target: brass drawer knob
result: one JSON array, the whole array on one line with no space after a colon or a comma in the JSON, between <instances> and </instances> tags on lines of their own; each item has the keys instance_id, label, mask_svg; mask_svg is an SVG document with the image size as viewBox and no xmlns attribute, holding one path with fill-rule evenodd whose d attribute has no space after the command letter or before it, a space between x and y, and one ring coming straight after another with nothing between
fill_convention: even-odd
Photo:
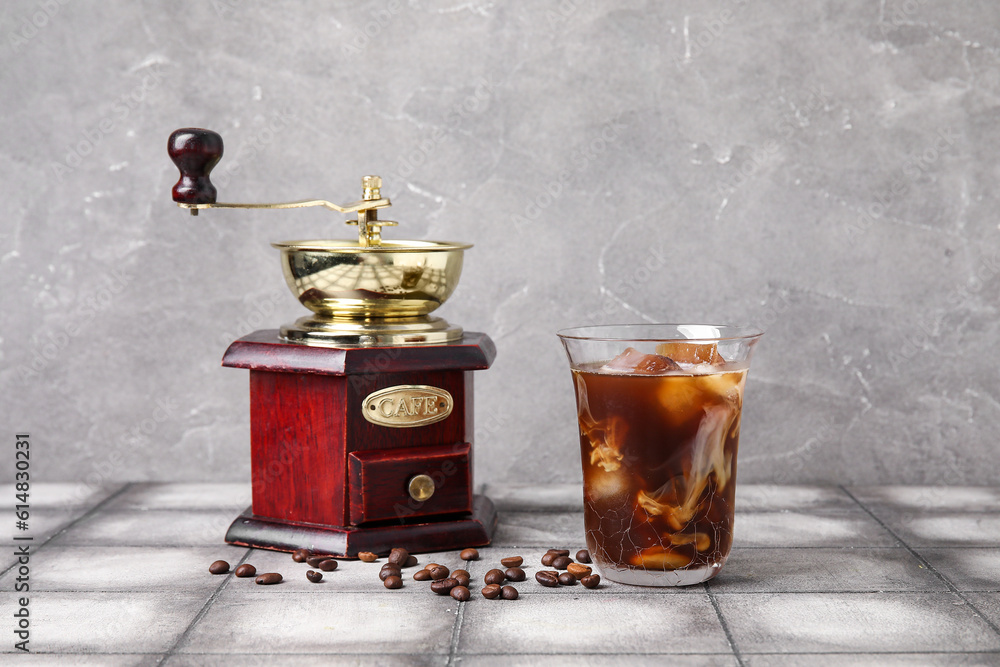
<instances>
[{"instance_id":1,"label":"brass drawer knob","mask_svg":"<svg viewBox=\"0 0 1000 667\"><path fill-rule=\"evenodd\" d=\"M423 502L431 498L434 493L436 488L433 479L429 476L425 474L419 474L411 478L408 484L408 491L411 498L416 501Z\"/></svg>"}]
</instances>

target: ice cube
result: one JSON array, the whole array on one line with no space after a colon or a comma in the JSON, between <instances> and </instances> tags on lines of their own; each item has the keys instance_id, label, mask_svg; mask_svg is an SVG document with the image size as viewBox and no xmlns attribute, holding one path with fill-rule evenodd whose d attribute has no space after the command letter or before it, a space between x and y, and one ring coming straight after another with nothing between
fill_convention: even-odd
<instances>
[{"instance_id":1,"label":"ice cube","mask_svg":"<svg viewBox=\"0 0 1000 667\"><path fill-rule=\"evenodd\" d=\"M676 362L695 365L702 364L710 364L714 366L724 365L725 361L719 353L716 343L696 343L677 341L659 343L656 347L656 354L668 357Z\"/></svg>"},{"instance_id":2,"label":"ice cube","mask_svg":"<svg viewBox=\"0 0 1000 667\"><path fill-rule=\"evenodd\" d=\"M630 563L635 566L653 570L671 570L684 568L690 564L692 560L691 556L668 549L661 546L654 546L643 550L630 558Z\"/></svg>"},{"instance_id":3,"label":"ice cube","mask_svg":"<svg viewBox=\"0 0 1000 667\"><path fill-rule=\"evenodd\" d=\"M611 372L647 375L657 375L673 370L677 370L681 367L670 358L657 354L644 354L629 346L627 349L602 367L601 372Z\"/></svg>"}]
</instances>

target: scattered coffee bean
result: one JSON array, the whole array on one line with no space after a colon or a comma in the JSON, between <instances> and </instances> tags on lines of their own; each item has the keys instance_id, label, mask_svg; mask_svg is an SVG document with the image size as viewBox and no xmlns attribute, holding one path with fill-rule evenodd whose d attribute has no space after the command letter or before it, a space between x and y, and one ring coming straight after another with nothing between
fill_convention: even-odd
<instances>
[{"instance_id":1,"label":"scattered coffee bean","mask_svg":"<svg viewBox=\"0 0 1000 667\"><path fill-rule=\"evenodd\" d=\"M500 596L501 592L501 586L496 584L492 584L484 586L481 590L483 596L488 599L495 599Z\"/></svg>"},{"instance_id":2,"label":"scattered coffee bean","mask_svg":"<svg viewBox=\"0 0 1000 667\"><path fill-rule=\"evenodd\" d=\"M558 556L551 552L547 552L541 559L541 564L547 567L551 567L554 561Z\"/></svg>"},{"instance_id":3,"label":"scattered coffee bean","mask_svg":"<svg viewBox=\"0 0 1000 667\"><path fill-rule=\"evenodd\" d=\"M545 570L541 570L535 574L535 578L538 583L546 587L557 587L559 584L557 572Z\"/></svg>"},{"instance_id":4,"label":"scattered coffee bean","mask_svg":"<svg viewBox=\"0 0 1000 667\"><path fill-rule=\"evenodd\" d=\"M520 567L523 563L523 558L519 556L510 557L501 559L500 562L505 568L516 567Z\"/></svg>"},{"instance_id":5,"label":"scattered coffee bean","mask_svg":"<svg viewBox=\"0 0 1000 667\"><path fill-rule=\"evenodd\" d=\"M393 575L385 578L383 581L385 588L390 589L398 589L403 587L403 582L400 576Z\"/></svg>"},{"instance_id":6,"label":"scattered coffee bean","mask_svg":"<svg viewBox=\"0 0 1000 667\"><path fill-rule=\"evenodd\" d=\"M569 550L563 549L549 549L547 553L554 553L557 557L564 556L569 556Z\"/></svg>"},{"instance_id":7,"label":"scattered coffee bean","mask_svg":"<svg viewBox=\"0 0 1000 667\"><path fill-rule=\"evenodd\" d=\"M588 550L584 549L577 552L576 556L576 560L581 563L584 563L588 564L592 563L590 554Z\"/></svg>"},{"instance_id":8,"label":"scattered coffee bean","mask_svg":"<svg viewBox=\"0 0 1000 667\"><path fill-rule=\"evenodd\" d=\"M397 568L384 568L380 571L379 576L380 580L385 581L385 579L391 576L401 577L401 571Z\"/></svg>"},{"instance_id":9,"label":"scattered coffee bean","mask_svg":"<svg viewBox=\"0 0 1000 667\"><path fill-rule=\"evenodd\" d=\"M304 562L312 555L309 549L297 549L292 552L292 560L299 563Z\"/></svg>"},{"instance_id":10,"label":"scattered coffee bean","mask_svg":"<svg viewBox=\"0 0 1000 667\"><path fill-rule=\"evenodd\" d=\"M430 574L432 579L436 581L441 580L447 578L450 573L449 568L441 565L437 565L432 568L427 568Z\"/></svg>"},{"instance_id":11,"label":"scattered coffee bean","mask_svg":"<svg viewBox=\"0 0 1000 667\"><path fill-rule=\"evenodd\" d=\"M504 573L507 580L514 582L520 582L525 581L526 575L523 569L519 567L510 567Z\"/></svg>"},{"instance_id":12,"label":"scattered coffee bean","mask_svg":"<svg viewBox=\"0 0 1000 667\"><path fill-rule=\"evenodd\" d=\"M439 580L433 581L430 586L431 591L440 595L447 595L454 587L458 586L458 582L452 578L446 578Z\"/></svg>"},{"instance_id":13,"label":"scattered coffee bean","mask_svg":"<svg viewBox=\"0 0 1000 667\"><path fill-rule=\"evenodd\" d=\"M414 572L413 579L417 581L426 581L431 580L431 576L430 572L425 569Z\"/></svg>"},{"instance_id":14,"label":"scattered coffee bean","mask_svg":"<svg viewBox=\"0 0 1000 667\"><path fill-rule=\"evenodd\" d=\"M279 573L266 573L256 576L255 583L259 585L271 585L276 584L282 581L282 575Z\"/></svg>"},{"instance_id":15,"label":"scattered coffee bean","mask_svg":"<svg viewBox=\"0 0 1000 667\"><path fill-rule=\"evenodd\" d=\"M560 570L565 570L573 561L567 556L561 556L552 561L552 565L555 569Z\"/></svg>"},{"instance_id":16,"label":"scattered coffee bean","mask_svg":"<svg viewBox=\"0 0 1000 667\"><path fill-rule=\"evenodd\" d=\"M473 548L468 548L461 551L459 555L462 560L479 560L479 553L477 549Z\"/></svg>"},{"instance_id":17,"label":"scattered coffee bean","mask_svg":"<svg viewBox=\"0 0 1000 667\"><path fill-rule=\"evenodd\" d=\"M236 568L234 573L236 577L243 578L254 577L256 574L256 569L253 565L249 564L242 564Z\"/></svg>"},{"instance_id":18,"label":"scattered coffee bean","mask_svg":"<svg viewBox=\"0 0 1000 667\"><path fill-rule=\"evenodd\" d=\"M575 585L578 579L568 572L564 572L558 575L558 582L560 585L567 586Z\"/></svg>"},{"instance_id":19,"label":"scattered coffee bean","mask_svg":"<svg viewBox=\"0 0 1000 667\"><path fill-rule=\"evenodd\" d=\"M314 555L306 559L305 562L308 566L313 567L317 567L319 563L329 558L329 556L323 555Z\"/></svg>"},{"instance_id":20,"label":"scattered coffee bean","mask_svg":"<svg viewBox=\"0 0 1000 667\"><path fill-rule=\"evenodd\" d=\"M510 586L503 586L501 590L501 595L504 600L516 600L519 596L518 591L514 587Z\"/></svg>"},{"instance_id":21,"label":"scattered coffee bean","mask_svg":"<svg viewBox=\"0 0 1000 667\"><path fill-rule=\"evenodd\" d=\"M498 569L491 569L484 575L484 584L502 584L505 578L505 575L503 571Z\"/></svg>"},{"instance_id":22,"label":"scattered coffee bean","mask_svg":"<svg viewBox=\"0 0 1000 667\"><path fill-rule=\"evenodd\" d=\"M309 569L306 573L306 577L309 581L313 583L317 583L321 582L323 578L323 574Z\"/></svg>"},{"instance_id":23,"label":"scattered coffee bean","mask_svg":"<svg viewBox=\"0 0 1000 667\"><path fill-rule=\"evenodd\" d=\"M440 565L436 563L429 563L424 566L424 569L430 570L436 567L440 567Z\"/></svg>"},{"instance_id":24,"label":"scattered coffee bean","mask_svg":"<svg viewBox=\"0 0 1000 667\"><path fill-rule=\"evenodd\" d=\"M458 581L459 585L468 587L471 579L469 575L465 571L457 570L451 573L451 577Z\"/></svg>"},{"instance_id":25,"label":"scattered coffee bean","mask_svg":"<svg viewBox=\"0 0 1000 667\"><path fill-rule=\"evenodd\" d=\"M328 558L318 563L317 567L324 572L328 572L336 570L338 566L338 561L332 558Z\"/></svg>"},{"instance_id":26,"label":"scattered coffee bean","mask_svg":"<svg viewBox=\"0 0 1000 667\"><path fill-rule=\"evenodd\" d=\"M463 575L467 577L471 577L470 573L466 570L464 569L455 569L451 574L453 577L457 575Z\"/></svg>"},{"instance_id":27,"label":"scattered coffee bean","mask_svg":"<svg viewBox=\"0 0 1000 667\"><path fill-rule=\"evenodd\" d=\"M592 568L588 566L577 563L571 563L566 567L567 571L579 580L586 576L590 575L592 572Z\"/></svg>"},{"instance_id":28,"label":"scattered coffee bean","mask_svg":"<svg viewBox=\"0 0 1000 667\"><path fill-rule=\"evenodd\" d=\"M209 570L210 574L225 574L229 572L230 567L229 563L223 560L217 560L210 565Z\"/></svg>"},{"instance_id":29,"label":"scattered coffee bean","mask_svg":"<svg viewBox=\"0 0 1000 667\"><path fill-rule=\"evenodd\" d=\"M409 554L407 550L402 548L393 548L390 553L387 559L388 562L402 567L409 558Z\"/></svg>"},{"instance_id":30,"label":"scattered coffee bean","mask_svg":"<svg viewBox=\"0 0 1000 667\"><path fill-rule=\"evenodd\" d=\"M415 566L418 564L418 560L414 555L409 555L407 559L403 565L404 568L407 568Z\"/></svg>"},{"instance_id":31,"label":"scattered coffee bean","mask_svg":"<svg viewBox=\"0 0 1000 667\"><path fill-rule=\"evenodd\" d=\"M457 601L463 602L469 600L471 596L469 589L465 586L460 584L452 588L450 592L451 597Z\"/></svg>"},{"instance_id":32,"label":"scattered coffee bean","mask_svg":"<svg viewBox=\"0 0 1000 667\"><path fill-rule=\"evenodd\" d=\"M600 584L601 578L599 574L592 574L581 579L581 584L585 587L589 589L595 588Z\"/></svg>"},{"instance_id":33,"label":"scattered coffee bean","mask_svg":"<svg viewBox=\"0 0 1000 667\"><path fill-rule=\"evenodd\" d=\"M359 552L358 557L361 561L370 563L377 560L377 555L371 552Z\"/></svg>"}]
</instances>

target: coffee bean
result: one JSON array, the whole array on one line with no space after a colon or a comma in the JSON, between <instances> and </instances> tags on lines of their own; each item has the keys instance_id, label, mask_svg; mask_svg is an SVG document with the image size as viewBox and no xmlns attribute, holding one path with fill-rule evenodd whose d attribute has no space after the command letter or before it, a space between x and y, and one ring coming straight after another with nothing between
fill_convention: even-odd
<instances>
[{"instance_id":1,"label":"coffee bean","mask_svg":"<svg viewBox=\"0 0 1000 667\"><path fill-rule=\"evenodd\" d=\"M501 595L504 600L516 600L519 596L518 591L514 587L510 586L503 586L501 590Z\"/></svg>"},{"instance_id":2,"label":"coffee bean","mask_svg":"<svg viewBox=\"0 0 1000 667\"><path fill-rule=\"evenodd\" d=\"M309 549L297 549L292 552L292 560L299 563L304 562L312 555Z\"/></svg>"},{"instance_id":3,"label":"coffee bean","mask_svg":"<svg viewBox=\"0 0 1000 667\"><path fill-rule=\"evenodd\" d=\"M390 589L398 589L403 587L403 582L400 576L393 575L385 578L383 581L385 588Z\"/></svg>"},{"instance_id":4,"label":"coffee bean","mask_svg":"<svg viewBox=\"0 0 1000 667\"><path fill-rule=\"evenodd\" d=\"M463 569L455 569L451 574L451 576L455 577L457 575L463 575L467 577L471 577L470 573L467 570Z\"/></svg>"},{"instance_id":5,"label":"coffee bean","mask_svg":"<svg viewBox=\"0 0 1000 667\"><path fill-rule=\"evenodd\" d=\"M593 574L583 578L580 580L583 586L589 589L595 588L600 584L601 578L599 574Z\"/></svg>"},{"instance_id":6,"label":"coffee bean","mask_svg":"<svg viewBox=\"0 0 1000 667\"><path fill-rule=\"evenodd\" d=\"M549 549L547 553L554 553L557 557L562 556L569 556L569 550L561 549Z\"/></svg>"},{"instance_id":7,"label":"coffee bean","mask_svg":"<svg viewBox=\"0 0 1000 667\"><path fill-rule=\"evenodd\" d=\"M590 554L588 550L584 549L577 552L576 556L576 560L581 563L584 563L588 564L592 563Z\"/></svg>"},{"instance_id":8,"label":"coffee bean","mask_svg":"<svg viewBox=\"0 0 1000 667\"><path fill-rule=\"evenodd\" d=\"M458 582L452 578L447 578L439 580L433 581L430 586L432 592L442 595L448 594L454 587L458 586Z\"/></svg>"},{"instance_id":9,"label":"coffee bean","mask_svg":"<svg viewBox=\"0 0 1000 667\"><path fill-rule=\"evenodd\" d=\"M516 567L520 567L523 563L523 558L519 556L510 557L501 559L500 562L505 568Z\"/></svg>"},{"instance_id":10,"label":"coffee bean","mask_svg":"<svg viewBox=\"0 0 1000 667\"><path fill-rule=\"evenodd\" d=\"M559 584L558 577L558 573L546 570L536 571L535 578L538 583L546 587L557 587Z\"/></svg>"},{"instance_id":11,"label":"coffee bean","mask_svg":"<svg viewBox=\"0 0 1000 667\"><path fill-rule=\"evenodd\" d=\"M483 580L485 584L502 584L505 578L504 572L498 569L490 569L485 575Z\"/></svg>"},{"instance_id":12,"label":"coffee bean","mask_svg":"<svg viewBox=\"0 0 1000 667\"><path fill-rule=\"evenodd\" d=\"M586 576L590 575L592 572L592 568L588 566L577 563L571 563L566 567L567 571L579 580Z\"/></svg>"},{"instance_id":13,"label":"coffee bean","mask_svg":"<svg viewBox=\"0 0 1000 667\"><path fill-rule=\"evenodd\" d=\"M425 569L417 571L413 576L413 579L417 581L427 581L431 579L431 574Z\"/></svg>"},{"instance_id":14,"label":"coffee bean","mask_svg":"<svg viewBox=\"0 0 1000 667\"><path fill-rule=\"evenodd\" d=\"M424 566L424 569L431 570L436 567L441 567L439 564L435 563L429 563Z\"/></svg>"},{"instance_id":15,"label":"coffee bean","mask_svg":"<svg viewBox=\"0 0 1000 667\"><path fill-rule=\"evenodd\" d=\"M337 560L331 558L327 558L319 563L317 567L324 572L328 572L336 570L339 564Z\"/></svg>"},{"instance_id":16,"label":"coffee bean","mask_svg":"<svg viewBox=\"0 0 1000 667\"><path fill-rule=\"evenodd\" d=\"M520 582L525 581L526 575L523 569L519 567L510 567L504 573L507 580L514 582Z\"/></svg>"},{"instance_id":17,"label":"coffee bean","mask_svg":"<svg viewBox=\"0 0 1000 667\"><path fill-rule=\"evenodd\" d=\"M501 586L496 584L493 584L484 586L481 590L483 596L488 599L496 599L501 593Z\"/></svg>"},{"instance_id":18,"label":"coffee bean","mask_svg":"<svg viewBox=\"0 0 1000 667\"><path fill-rule=\"evenodd\" d=\"M317 567L320 562L329 558L329 556L323 555L315 555L311 556L305 560L306 564L311 567Z\"/></svg>"},{"instance_id":19,"label":"coffee bean","mask_svg":"<svg viewBox=\"0 0 1000 667\"><path fill-rule=\"evenodd\" d=\"M256 576L255 583L259 585L271 585L276 584L282 581L282 575L279 573L266 573Z\"/></svg>"},{"instance_id":20,"label":"coffee bean","mask_svg":"<svg viewBox=\"0 0 1000 667\"><path fill-rule=\"evenodd\" d=\"M568 572L564 572L557 576L559 585L568 586L575 585L578 579Z\"/></svg>"},{"instance_id":21,"label":"coffee bean","mask_svg":"<svg viewBox=\"0 0 1000 667\"><path fill-rule=\"evenodd\" d=\"M230 567L229 563L223 560L217 560L210 565L209 570L210 574L225 574L229 572Z\"/></svg>"},{"instance_id":22,"label":"coffee bean","mask_svg":"<svg viewBox=\"0 0 1000 667\"><path fill-rule=\"evenodd\" d=\"M397 568L383 568L379 574L379 578L384 582L387 577L393 576L400 577L402 572Z\"/></svg>"},{"instance_id":23,"label":"coffee bean","mask_svg":"<svg viewBox=\"0 0 1000 667\"><path fill-rule=\"evenodd\" d=\"M393 548L390 553L387 560L388 562L402 567L409 558L409 554L407 550L402 548Z\"/></svg>"},{"instance_id":24,"label":"coffee bean","mask_svg":"<svg viewBox=\"0 0 1000 667\"><path fill-rule=\"evenodd\" d=\"M477 549L473 548L468 548L461 551L459 555L462 560L479 560L479 553Z\"/></svg>"},{"instance_id":25,"label":"coffee bean","mask_svg":"<svg viewBox=\"0 0 1000 667\"><path fill-rule=\"evenodd\" d=\"M458 581L459 585L468 587L471 579L469 575L464 573L461 571L456 571L451 574L451 577Z\"/></svg>"},{"instance_id":26,"label":"coffee bean","mask_svg":"<svg viewBox=\"0 0 1000 667\"><path fill-rule=\"evenodd\" d=\"M377 560L377 554L370 552L359 552L358 557L361 561L370 563Z\"/></svg>"},{"instance_id":27,"label":"coffee bean","mask_svg":"<svg viewBox=\"0 0 1000 667\"><path fill-rule=\"evenodd\" d=\"M234 573L236 577L243 578L254 577L256 574L256 569L253 565L249 564L242 564L236 568Z\"/></svg>"},{"instance_id":28,"label":"coffee bean","mask_svg":"<svg viewBox=\"0 0 1000 667\"><path fill-rule=\"evenodd\" d=\"M565 570L567 566L573 562L568 556L560 556L555 559L552 563L552 567L558 570Z\"/></svg>"},{"instance_id":29,"label":"coffee bean","mask_svg":"<svg viewBox=\"0 0 1000 667\"><path fill-rule=\"evenodd\" d=\"M469 589L465 586L460 584L450 590L451 597L457 601L463 602L469 600L471 596Z\"/></svg>"},{"instance_id":30,"label":"coffee bean","mask_svg":"<svg viewBox=\"0 0 1000 667\"><path fill-rule=\"evenodd\" d=\"M449 576L450 570L446 566L438 565L433 568L429 568L428 570L433 580L441 580Z\"/></svg>"},{"instance_id":31,"label":"coffee bean","mask_svg":"<svg viewBox=\"0 0 1000 667\"><path fill-rule=\"evenodd\" d=\"M414 555L409 555L406 561L403 565L404 568L407 568L415 566L418 564L418 560Z\"/></svg>"},{"instance_id":32,"label":"coffee bean","mask_svg":"<svg viewBox=\"0 0 1000 667\"><path fill-rule=\"evenodd\" d=\"M313 583L317 583L321 582L323 578L323 574L309 569L306 573L306 577L309 581Z\"/></svg>"},{"instance_id":33,"label":"coffee bean","mask_svg":"<svg viewBox=\"0 0 1000 667\"><path fill-rule=\"evenodd\" d=\"M547 567L551 567L554 560L558 557L555 553L547 552L541 559L541 564Z\"/></svg>"}]
</instances>

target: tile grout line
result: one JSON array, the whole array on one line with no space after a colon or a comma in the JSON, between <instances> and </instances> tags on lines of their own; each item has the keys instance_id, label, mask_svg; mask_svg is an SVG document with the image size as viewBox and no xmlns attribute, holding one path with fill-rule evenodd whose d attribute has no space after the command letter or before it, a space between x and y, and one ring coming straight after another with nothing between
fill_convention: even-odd
<instances>
[{"instance_id":1,"label":"tile grout line","mask_svg":"<svg viewBox=\"0 0 1000 667\"><path fill-rule=\"evenodd\" d=\"M702 585L717 616L733 655L735 658L739 667L744 667L744 660L726 621L716 598L709 585L709 582L705 581Z\"/></svg>"},{"instance_id":2,"label":"tile grout line","mask_svg":"<svg viewBox=\"0 0 1000 667\"><path fill-rule=\"evenodd\" d=\"M247 561L254 549L248 547L244 554L213 593L209 597L203 606L189 624L170 648L162 654L162 659L157 662L157 665L174 655L176 651L190 634L198 623L207 613L210 608L235 576L235 569Z\"/></svg>"},{"instance_id":3,"label":"tile grout line","mask_svg":"<svg viewBox=\"0 0 1000 667\"><path fill-rule=\"evenodd\" d=\"M119 496L133 486L133 483L125 483L117 490L63 526L47 539L36 546L32 546L29 553L33 556L55 539L85 519L94 514L105 505ZM19 564L15 561L11 566L0 571L0 576L5 575Z\"/></svg>"},{"instance_id":4,"label":"tile grout line","mask_svg":"<svg viewBox=\"0 0 1000 667\"><path fill-rule=\"evenodd\" d=\"M1000 628L982 613L949 579L939 572L921 555L890 528L865 505L848 490L844 485L840 485L840 489L850 497L855 502L885 530L905 548L921 565L925 567L946 585L952 593L956 595L990 628L998 635L1000 635Z\"/></svg>"},{"instance_id":5,"label":"tile grout line","mask_svg":"<svg viewBox=\"0 0 1000 667\"><path fill-rule=\"evenodd\" d=\"M447 656L446 666L450 667L455 664L455 660L462 626L464 620L465 602L457 601L458 608L455 622L453 626L448 657ZM464 561L464 567L469 568L469 561Z\"/></svg>"}]
</instances>

